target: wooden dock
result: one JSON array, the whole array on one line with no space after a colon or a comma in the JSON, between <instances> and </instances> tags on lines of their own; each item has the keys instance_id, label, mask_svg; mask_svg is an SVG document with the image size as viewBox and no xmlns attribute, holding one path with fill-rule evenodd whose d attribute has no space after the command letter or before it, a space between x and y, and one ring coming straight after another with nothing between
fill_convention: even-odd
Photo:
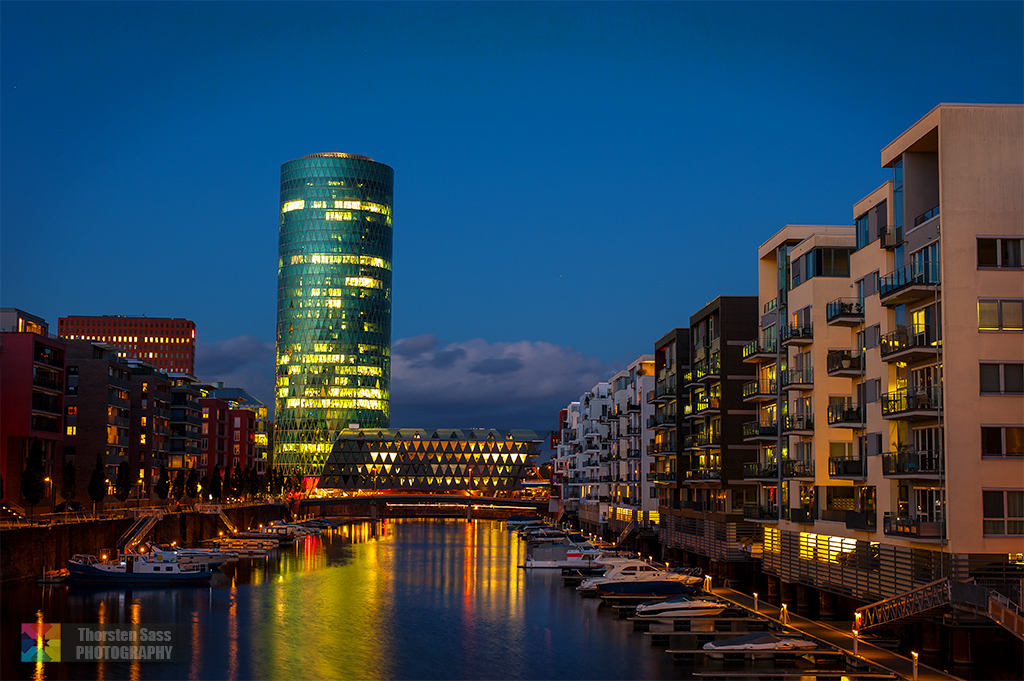
<instances>
[{"instance_id":1,"label":"wooden dock","mask_svg":"<svg viewBox=\"0 0 1024 681\"><path fill-rule=\"evenodd\" d=\"M735 605L756 616L764 617L780 626L789 628L806 638L825 645L845 654L850 661L872 666L891 676L870 678L889 678L893 676L903 679L914 679L914 661L860 638L857 646L858 653L854 654L854 640L852 629L840 629L823 622L814 621L783 610L778 606L759 601L756 612L754 608L754 599L750 596L726 587L718 587L711 590L714 595ZM916 678L920 681L956 681L960 678L918 662ZM763 676L775 678L772 673L767 672Z\"/></svg>"}]
</instances>

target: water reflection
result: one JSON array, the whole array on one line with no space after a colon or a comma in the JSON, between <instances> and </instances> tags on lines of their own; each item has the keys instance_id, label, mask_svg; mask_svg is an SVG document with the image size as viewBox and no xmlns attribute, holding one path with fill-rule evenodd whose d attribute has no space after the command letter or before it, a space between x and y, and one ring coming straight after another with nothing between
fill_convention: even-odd
<instances>
[{"instance_id":1,"label":"water reflection","mask_svg":"<svg viewBox=\"0 0 1024 681\"><path fill-rule=\"evenodd\" d=\"M245 558L225 566L208 587L110 589L70 586L46 591L34 586L2 592L5 621L33 621L35 613L51 622L187 623L189 640L176 642L185 654L174 663L105 661L63 664L57 670L3 664L1 678L218 679L439 679L494 678L522 679L679 678L682 674L627 623L598 612L595 600L581 601L572 590L561 587L560 575L521 571L523 545L498 522L409 520L348 525L305 538L264 558ZM4 629L4 649L14 648Z\"/></svg>"}]
</instances>

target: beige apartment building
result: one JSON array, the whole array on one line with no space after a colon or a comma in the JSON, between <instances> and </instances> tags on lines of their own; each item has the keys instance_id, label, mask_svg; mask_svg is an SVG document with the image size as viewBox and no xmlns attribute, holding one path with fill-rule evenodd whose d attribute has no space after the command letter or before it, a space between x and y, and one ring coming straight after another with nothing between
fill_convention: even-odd
<instances>
[{"instance_id":1,"label":"beige apartment building","mask_svg":"<svg viewBox=\"0 0 1024 681\"><path fill-rule=\"evenodd\" d=\"M836 595L848 599L856 610L944 579L983 585L1020 603L1024 556L1024 278L1021 255L1024 232L1024 108L1018 106L940 105L882 150L881 167L893 169L893 177L853 206L854 227L787 226L759 248L761 335L744 349L744 360L757 366L758 377L743 393L758 408L758 427L747 431L759 447L757 463L746 466L743 478L758 481L758 504L744 515L764 525L763 568L786 592L795 584L797 600L818 598L822 612L834 608ZM970 618L953 608L944 615L946 624L969 623Z\"/></svg>"}]
</instances>

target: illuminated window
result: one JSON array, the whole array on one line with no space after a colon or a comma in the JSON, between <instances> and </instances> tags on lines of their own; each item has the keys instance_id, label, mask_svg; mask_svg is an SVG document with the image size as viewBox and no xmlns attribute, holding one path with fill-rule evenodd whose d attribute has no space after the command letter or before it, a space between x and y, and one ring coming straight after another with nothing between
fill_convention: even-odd
<instances>
[{"instance_id":1,"label":"illuminated window","mask_svg":"<svg viewBox=\"0 0 1024 681\"><path fill-rule=\"evenodd\" d=\"M303 209L305 204L305 200L296 200L287 202L283 205L282 209L282 213L292 212L291 211Z\"/></svg>"},{"instance_id":2,"label":"illuminated window","mask_svg":"<svg viewBox=\"0 0 1024 681\"><path fill-rule=\"evenodd\" d=\"M72 425L68 425L66 429L66 434L70 436L76 435L77 430L77 426Z\"/></svg>"}]
</instances>

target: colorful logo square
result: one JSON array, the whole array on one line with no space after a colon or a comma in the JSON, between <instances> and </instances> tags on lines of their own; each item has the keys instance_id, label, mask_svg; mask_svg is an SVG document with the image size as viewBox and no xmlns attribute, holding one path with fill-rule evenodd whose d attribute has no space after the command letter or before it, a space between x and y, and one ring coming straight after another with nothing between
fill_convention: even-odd
<instances>
[{"instance_id":1,"label":"colorful logo square","mask_svg":"<svg viewBox=\"0 0 1024 681\"><path fill-rule=\"evenodd\" d=\"M61 625L46 623L23 623L21 637L21 661L26 662L59 662L61 658Z\"/></svg>"}]
</instances>

